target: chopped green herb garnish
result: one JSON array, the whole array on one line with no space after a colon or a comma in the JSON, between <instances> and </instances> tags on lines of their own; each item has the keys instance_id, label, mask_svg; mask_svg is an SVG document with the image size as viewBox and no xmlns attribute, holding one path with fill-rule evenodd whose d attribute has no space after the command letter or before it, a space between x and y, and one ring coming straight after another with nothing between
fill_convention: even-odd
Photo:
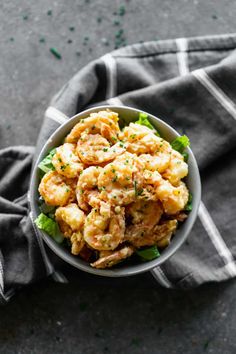
<instances>
[{"instance_id":1,"label":"chopped green herb garnish","mask_svg":"<svg viewBox=\"0 0 236 354\"><path fill-rule=\"evenodd\" d=\"M123 29L119 29L115 34L116 39L117 38L120 38L124 32L124 30Z\"/></svg>"},{"instance_id":2,"label":"chopped green herb garnish","mask_svg":"<svg viewBox=\"0 0 236 354\"><path fill-rule=\"evenodd\" d=\"M135 179L134 184L134 188L136 198L138 195L137 185L137 181Z\"/></svg>"},{"instance_id":3,"label":"chopped green herb garnish","mask_svg":"<svg viewBox=\"0 0 236 354\"><path fill-rule=\"evenodd\" d=\"M25 15L24 14L22 18L24 19L22 20L28 20L28 15L26 14Z\"/></svg>"},{"instance_id":4,"label":"chopped green herb garnish","mask_svg":"<svg viewBox=\"0 0 236 354\"><path fill-rule=\"evenodd\" d=\"M188 201L184 209L186 211L191 211L192 209L192 201L193 197L191 193L189 193L189 196Z\"/></svg>"},{"instance_id":5,"label":"chopped green herb garnish","mask_svg":"<svg viewBox=\"0 0 236 354\"><path fill-rule=\"evenodd\" d=\"M70 39L68 39L67 42L69 44L71 44L73 41Z\"/></svg>"},{"instance_id":6,"label":"chopped green herb garnish","mask_svg":"<svg viewBox=\"0 0 236 354\"><path fill-rule=\"evenodd\" d=\"M184 160L187 164L188 161L189 155L187 152L183 152L182 154L184 158Z\"/></svg>"},{"instance_id":7,"label":"chopped green herb garnish","mask_svg":"<svg viewBox=\"0 0 236 354\"><path fill-rule=\"evenodd\" d=\"M97 17L97 23L101 23L102 21L102 17Z\"/></svg>"},{"instance_id":8,"label":"chopped green herb garnish","mask_svg":"<svg viewBox=\"0 0 236 354\"><path fill-rule=\"evenodd\" d=\"M48 10L47 13L48 16L51 16L52 14L52 10Z\"/></svg>"},{"instance_id":9,"label":"chopped green herb garnish","mask_svg":"<svg viewBox=\"0 0 236 354\"><path fill-rule=\"evenodd\" d=\"M12 43L14 41L14 37L11 37L10 40Z\"/></svg>"},{"instance_id":10,"label":"chopped green herb garnish","mask_svg":"<svg viewBox=\"0 0 236 354\"><path fill-rule=\"evenodd\" d=\"M106 189L106 187L104 186L97 188L102 191Z\"/></svg>"},{"instance_id":11,"label":"chopped green herb garnish","mask_svg":"<svg viewBox=\"0 0 236 354\"><path fill-rule=\"evenodd\" d=\"M117 174L112 180L113 183L117 181L118 177Z\"/></svg>"},{"instance_id":12,"label":"chopped green herb garnish","mask_svg":"<svg viewBox=\"0 0 236 354\"><path fill-rule=\"evenodd\" d=\"M108 148L103 148L103 151L106 152L108 151Z\"/></svg>"},{"instance_id":13,"label":"chopped green herb garnish","mask_svg":"<svg viewBox=\"0 0 236 354\"><path fill-rule=\"evenodd\" d=\"M181 153L182 155L186 147L190 146L190 142L188 137L185 135L181 136L180 136L173 140L171 143L172 148L177 151Z\"/></svg>"},{"instance_id":14,"label":"chopped green herb garnish","mask_svg":"<svg viewBox=\"0 0 236 354\"><path fill-rule=\"evenodd\" d=\"M133 139L136 139L134 138L138 135L136 134L132 134L129 136Z\"/></svg>"},{"instance_id":15,"label":"chopped green herb garnish","mask_svg":"<svg viewBox=\"0 0 236 354\"><path fill-rule=\"evenodd\" d=\"M42 173L47 173L47 172L55 170L55 169L52 163L52 159L55 153L56 153L56 149L54 149L56 148L52 149L46 157L39 163L38 168L42 171L44 172Z\"/></svg>"},{"instance_id":16,"label":"chopped green herb garnish","mask_svg":"<svg viewBox=\"0 0 236 354\"><path fill-rule=\"evenodd\" d=\"M114 26L119 26L120 25L120 21L118 20L114 20L113 23Z\"/></svg>"},{"instance_id":17,"label":"chopped green herb garnish","mask_svg":"<svg viewBox=\"0 0 236 354\"><path fill-rule=\"evenodd\" d=\"M40 43L45 43L45 38L41 37L39 40Z\"/></svg>"},{"instance_id":18,"label":"chopped green herb garnish","mask_svg":"<svg viewBox=\"0 0 236 354\"><path fill-rule=\"evenodd\" d=\"M139 250L136 251L136 252L143 260L148 261L152 260L159 257L160 255L160 254L158 250L157 246L153 246L151 247Z\"/></svg>"},{"instance_id":19,"label":"chopped green herb garnish","mask_svg":"<svg viewBox=\"0 0 236 354\"><path fill-rule=\"evenodd\" d=\"M154 131L155 131L155 135L160 136L160 135L157 131L152 125L149 121L148 119L148 115L144 113L140 112L139 114L139 118L138 121L135 122L135 124L143 125Z\"/></svg>"},{"instance_id":20,"label":"chopped green herb garnish","mask_svg":"<svg viewBox=\"0 0 236 354\"><path fill-rule=\"evenodd\" d=\"M118 10L118 15L120 16L124 16L126 11L125 8L125 6L123 5L121 5Z\"/></svg>"},{"instance_id":21,"label":"chopped green herb garnish","mask_svg":"<svg viewBox=\"0 0 236 354\"><path fill-rule=\"evenodd\" d=\"M137 194L138 192L138 196L141 195L142 195L143 191L142 187L140 190L138 190Z\"/></svg>"},{"instance_id":22,"label":"chopped green herb garnish","mask_svg":"<svg viewBox=\"0 0 236 354\"><path fill-rule=\"evenodd\" d=\"M59 229L59 227L57 223L53 220L45 215L46 214L41 213L37 218L35 221L35 223L39 229L43 230L45 232L50 236L57 242L60 243L62 242L64 238Z\"/></svg>"},{"instance_id":23,"label":"chopped green herb garnish","mask_svg":"<svg viewBox=\"0 0 236 354\"><path fill-rule=\"evenodd\" d=\"M50 51L57 59L61 59L63 57L61 55L55 47L51 47L50 50Z\"/></svg>"},{"instance_id":24,"label":"chopped green herb garnish","mask_svg":"<svg viewBox=\"0 0 236 354\"><path fill-rule=\"evenodd\" d=\"M72 33L75 29L75 27L74 26L70 26L69 29Z\"/></svg>"}]
</instances>

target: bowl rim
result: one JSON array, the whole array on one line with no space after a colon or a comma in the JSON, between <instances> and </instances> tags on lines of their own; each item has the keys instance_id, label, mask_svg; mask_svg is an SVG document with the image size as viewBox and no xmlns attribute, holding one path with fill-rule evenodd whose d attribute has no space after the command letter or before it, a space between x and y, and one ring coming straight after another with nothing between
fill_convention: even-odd
<instances>
[{"instance_id":1,"label":"bowl rim","mask_svg":"<svg viewBox=\"0 0 236 354\"><path fill-rule=\"evenodd\" d=\"M88 263L84 264L82 260L75 256L66 252L67 250L62 249L49 235L35 226L38 234L52 251L62 260L78 269L91 274L109 277L119 277L135 275L148 271L160 266L176 253L186 240L196 220L201 198L201 181L198 166L194 155L191 149L187 146L186 150L191 157L192 163L192 169L194 169L195 183L197 187L194 197L193 209L188 217L189 221L184 233L180 236L183 236L174 244L170 243L170 245L165 248L166 252L156 259L135 265L117 269L100 269L92 268ZM36 208L34 197L35 193L35 189L38 189L38 185L34 182L37 180L37 167L39 163L48 151L48 147L62 130L74 120L75 124L85 115L102 110L108 109L112 111L121 110L131 111L137 113L144 113L159 123L176 136L176 137L181 135L172 127L161 119L147 112L137 108L121 105L102 105L100 106L93 106L74 115L62 124L54 131L43 145L33 166L30 180L29 197L29 203L32 215L32 223L38 215Z\"/></svg>"}]
</instances>

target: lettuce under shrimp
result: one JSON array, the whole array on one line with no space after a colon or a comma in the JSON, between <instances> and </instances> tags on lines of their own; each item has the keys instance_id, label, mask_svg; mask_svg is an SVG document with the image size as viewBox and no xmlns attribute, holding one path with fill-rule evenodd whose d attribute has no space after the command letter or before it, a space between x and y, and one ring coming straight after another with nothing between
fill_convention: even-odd
<instances>
[{"instance_id":1,"label":"lettuce under shrimp","mask_svg":"<svg viewBox=\"0 0 236 354\"><path fill-rule=\"evenodd\" d=\"M139 119L134 123L136 124L143 125L149 128L150 129L155 131L155 135L160 136L160 134L158 132L149 121L148 119L148 115L144 113L140 112L139 115Z\"/></svg>"}]
</instances>

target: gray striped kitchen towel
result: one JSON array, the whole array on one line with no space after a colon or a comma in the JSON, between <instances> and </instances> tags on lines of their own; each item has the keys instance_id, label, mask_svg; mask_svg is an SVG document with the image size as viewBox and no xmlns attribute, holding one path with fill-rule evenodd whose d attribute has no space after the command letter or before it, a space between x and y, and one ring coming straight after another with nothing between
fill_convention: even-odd
<instances>
[{"instance_id":1,"label":"gray striped kitchen towel","mask_svg":"<svg viewBox=\"0 0 236 354\"><path fill-rule=\"evenodd\" d=\"M203 199L200 206L198 218L188 240L175 255L163 265L151 272L160 285L170 288L191 288L210 281L222 281L236 276L236 237L235 233L236 225L236 105L236 34L148 42L125 47L104 56L90 63L73 77L52 100L44 119L35 152L29 147L4 148L0 153L0 297L3 302L8 300L16 289L49 275L59 281L65 281L63 275L56 270L54 259L38 235L32 223L27 203L27 194L31 163L51 133L68 118L89 107L106 103L120 105L126 105L144 110L161 118L180 132L188 135L200 169L203 187Z\"/></svg>"}]
</instances>

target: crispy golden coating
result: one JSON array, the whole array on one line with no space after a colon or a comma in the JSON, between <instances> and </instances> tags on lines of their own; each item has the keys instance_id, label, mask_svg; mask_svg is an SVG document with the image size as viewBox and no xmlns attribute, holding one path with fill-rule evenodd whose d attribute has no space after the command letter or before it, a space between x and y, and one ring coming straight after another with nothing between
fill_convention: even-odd
<instances>
[{"instance_id":1,"label":"crispy golden coating","mask_svg":"<svg viewBox=\"0 0 236 354\"><path fill-rule=\"evenodd\" d=\"M114 112L108 111L101 111L97 113L91 113L89 117L85 119L83 119L78 123L74 127L71 131L66 138L66 142L71 143L76 143L81 136L84 131L87 134L98 134L112 142L117 141L117 136L120 131L118 123L118 114Z\"/></svg>"},{"instance_id":2,"label":"crispy golden coating","mask_svg":"<svg viewBox=\"0 0 236 354\"><path fill-rule=\"evenodd\" d=\"M106 251L109 253L105 254L103 253L97 261L90 264L92 267L100 269L109 268L120 262L125 259L129 257L134 253L134 249L130 246L126 246L121 249L116 251L110 252Z\"/></svg>"},{"instance_id":3,"label":"crispy golden coating","mask_svg":"<svg viewBox=\"0 0 236 354\"><path fill-rule=\"evenodd\" d=\"M110 215L106 215L102 214L100 210L94 209L89 213L86 219L84 229L84 238L89 246L96 250L113 250L123 241L125 228L124 208L120 208L119 212L111 211Z\"/></svg>"},{"instance_id":4,"label":"crispy golden coating","mask_svg":"<svg viewBox=\"0 0 236 354\"><path fill-rule=\"evenodd\" d=\"M115 159L119 155L125 152L125 145L121 143L117 143L111 147L107 139L98 134L93 134L95 135L83 133L79 139L77 145L77 151L78 155L83 163L87 165L98 165Z\"/></svg>"},{"instance_id":5,"label":"crispy golden coating","mask_svg":"<svg viewBox=\"0 0 236 354\"><path fill-rule=\"evenodd\" d=\"M44 175L40 183L39 188L39 192L40 194L48 205L57 206L63 206L74 200L75 196L75 179L68 179L54 171L50 171Z\"/></svg>"},{"instance_id":6,"label":"crispy golden coating","mask_svg":"<svg viewBox=\"0 0 236 354\"><path fill-rule=\"evenodd\" d=\"M76 153L76 145L68 143L65 143L56 149L56 152L52 159L52 163L58 173L68 178L76 178L83 169L84 167Z\"/></svg>"}]
</instances>

